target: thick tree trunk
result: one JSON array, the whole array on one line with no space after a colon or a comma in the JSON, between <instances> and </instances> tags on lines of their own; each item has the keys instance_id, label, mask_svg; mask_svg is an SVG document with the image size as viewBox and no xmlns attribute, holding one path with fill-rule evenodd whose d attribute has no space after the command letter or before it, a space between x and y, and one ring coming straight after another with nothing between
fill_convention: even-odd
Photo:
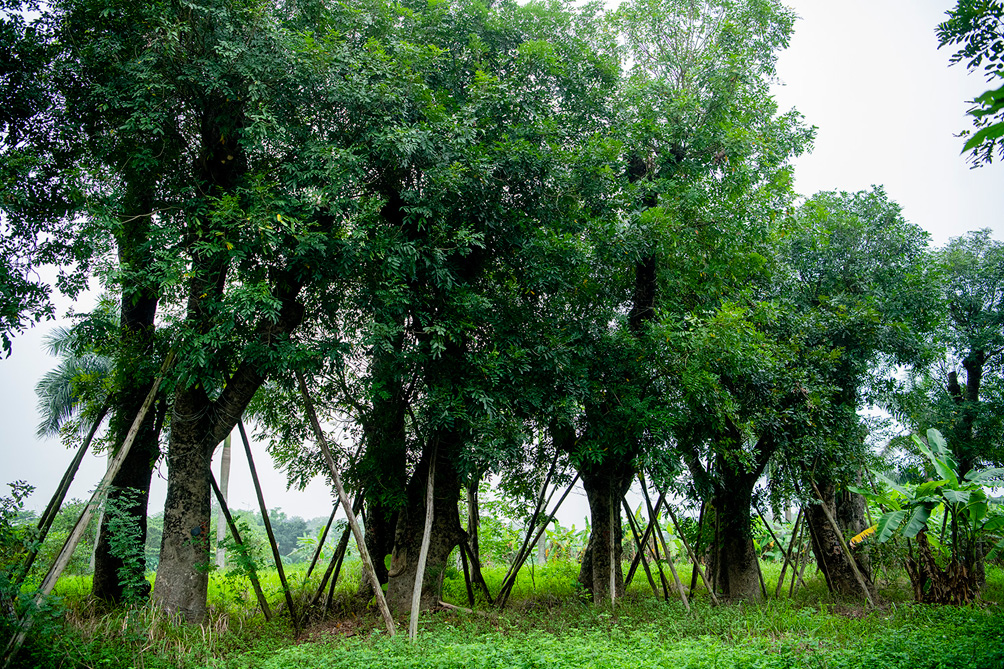
<instances>
[{"instance_id":1,"label":"thick tree trunk","mask_svg":"<svg viewBox=\"0 0 1004 669\"><path fill-rule=\"evenodd\" d=\"M458 438L455 433L440 434L438 449L425 447L423 456L408 486L407 504L401 511L398 519L387 591L387 602L392 611L400 614L410 610L424 528L427 475L432 450L436 451L436 462L434 479L434 510L431 540L426 563L422 591L420 609L424 610L436 605L442 596L443 579L451 551L466 537L460 524L458 506L460 487L455 464Z\"/></svg>"},{"instance_id":2,"label":"thick tree trunk","mask_svg":"<svg viewBox=\"0 0 1004 669\"><path fill-rule=\"evenodd\" d=\"M823 572L830 591L843 595L863 597L863 593L850 562L841 545L838 535L828 520L821 504L811 504L806 507L806 519L809 525L813 551L818 565ZM833 517L837 519L837 493L833 484L825 483L819 487L823 500ZM864 560L855 560L873 600L876 594L871 578L871 574ZM844 516L855 516L844 509ZM848 525L847 532L854 528Z\"/></svg>"},{"instance_id":3,"label":"thick tree trunk","mask_svg":"<svg viewBox=\"0 0 1004 669\"><path fill-rule=\"evenodd\" d=\"M177 393L167 461L169 474L159 566L155 584L154 597L162 608L173 614L180 614L189 622L200 622L205 618L209 568L210 504L210 466L214 442L206 440L203 423L190 417L202 415L211 408L207 397L196 388Z\"/></svg>"},{"instance_id":4,"label":"thick tree trunk","mask_svg":"<svg viewBox=\"0 0 1004 669\"><path fill-rule=\"evenodd\" d=\"M611 599L611 580L613 580L615 598L624 595L624 576L621 561L622 550L621 501L629 488L634 472L631 462L611 459L606 462L582 468L580 472L590 507L591 527L589 539L583 555L578 581L592 596L594 602L600 603Z\"/></svg>"},{"instance_id":5,"label":"thick tree trunk","mask_svg":"<svg viewBox=\"0 0 1004 669\"><path fill-rule=\"evenodd\" d=\"M713 502L718 524L718 540L713 553L714 582L719 593L730 599L742 599L757 601L762 598L757 559L752 540L751 521L752 494L755 478L751 481L749 476L736 476L725 478L722 471L723 477L720 493L715 496Z\"/></svg>"},{"instance_id":6,"label":"thick tree trunk","mask_svg":"<svg viewBox=\"0 0 1004 669\"><path fill-rule=\"evenodd\" d=\"M168 457L168 484L159 567L152 596L165 611L183 615L189 622L201 622L205 616L208 584L211 456L216 445L231 433L248 404L265 379L260 358L242 360L216 400L210 400L202 385L177 389L174 401ZM272 350L286 340L303 319L303 308L296 300L300 284L281 286L276 292L282 306L277 321L263 317L256 329L254 348Z\"/></svg>"},{"instance_id":7,"label":"thick tree trunk","mask_svg":"<svg viewBox=\"0 0 1004 669\"><path fill-rule=\"evenodd\" d=\"M396 339L393 353L379 352L374 355L373 368L373 405L365 425L366 450L358 468L359 476L366 493L366 520L365 535L366 543L381 585L388 582L387 556L392 553L399 512L406 499L407 473L407 437L405 423L407 408L405 393L396 357L402 348L403 336ZM373 596L372 586L364 573L359 583L358 596L366 600Z\"/></svg>"},{"instance_id":8,"label":"thick tree trunk","mask_svg":"<svg viewBox=\"0 0 1004 669\"><path fill-rule=\"evenodd\" d=\"M113 398L110 428L115 449L121 445L151 387L158 363L154 358L153 333L159 296L156 286L136 284L136 276L150 261L148 234L153 206L146 180L133 174L123 202L122 227L117 236L118 253L121 273L120 344L115 363L116 392ZM147 598L149 586L145 580L145 548L148 498L153 468L159 456L159 427L155 412L150 411L147 415L119 472L112 480L95 548L92 594L103 601L118 602L125 597L134 601Z\"/></svg>"}]
</instances>

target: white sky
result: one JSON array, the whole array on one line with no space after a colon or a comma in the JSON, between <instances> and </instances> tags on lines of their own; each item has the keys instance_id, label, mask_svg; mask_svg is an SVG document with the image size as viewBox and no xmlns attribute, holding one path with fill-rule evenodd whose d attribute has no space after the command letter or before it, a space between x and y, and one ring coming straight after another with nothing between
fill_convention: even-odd
<instances>
[{"instance_id":1,"label":"white sky","mask_svg":"<svg viewBox=\"0 0 1004 669\"><path fill-rule=\"evenodd\" d=\"M969 127L965 102L989 88L980 75L967 76L964 66L947 67L949 51L938 51L934 29L955 0L789 0L801 17L789 50L781 56L778 68L783 85L776 90L781 111L796 107L818 131L814 152L796 161L796 189L806 196L820 190L859 190L883 183L890 198L902 205L905 218L930 231L937 246L971 229L991 227L999 239L1004 231L1004 188L1000 187L1004 173L998 164L971 171L960 153L962 141L952 135ZM48 322L15 339L13 356L0 362L0 485L21 478L38 487L28 507L41 510L51 495L72 455L56 440L39 440L33 435L38 419L33 386L55 362L40 350L42 337L53 325ZM331 497L320 478L304 492L286 492L284 475L274 471L261 444L255 452L267 504L306 518L330 514ZM257 508L246 465L235 434L231 489L233 509ZM104 468L104 456L88 455L69 496L85 499L100 479ZM559 516L562 524L582 527L587 508L582 494L571 496ZM151 513L162 508L166 487L163 465L155 477ZM60 303L60 314L71 305ZM78 312L89 308L81 302Z\"/></svg>"}]
</instances>

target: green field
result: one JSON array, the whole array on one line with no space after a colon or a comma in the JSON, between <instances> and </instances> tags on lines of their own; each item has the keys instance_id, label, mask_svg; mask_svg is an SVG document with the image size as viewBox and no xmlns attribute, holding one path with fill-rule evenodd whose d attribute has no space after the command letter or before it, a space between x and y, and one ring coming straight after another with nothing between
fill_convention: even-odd
<instances>
[{"instance_id":1,"label":"green field","mask_svg":"<svg viewBox=\"0 0 1004 669\"><path fill-rule=\"evenodd\" d=\"M703 668L777 667L947 669L1004 667L1004 611L995 603L1004 599L1004 570L990 568L983 603L970 607L936 607L911 604L906 580L887 579L882 590L883 605L868 612L860 602L835 598L827 593L822 577L814 574L793 598L769 599L764 605L728 604L713 608L699 586L687 612L678 596L667 602L654 598L645 578L633 582L627 596L614 608L593 605L577 595L575 580L578 566L570 561L525 568L504 612L480 603L474 613L442 609L422 615L418 641L410 644L405 633L390 639L372 608L358 604L353 597L359 565L351 562L337 589L332 613L325 618L315 613L295 635L275 572L260 574L275 617L266 623L243 576L213 573L210 586L211 620L203 627L180 625L150 607L104 613L88 598L89 576L61 580L58 590L64 618L43 618L23 658L32 667L215 667L228 668L425 667L504 668L642 667ZM447 602L467 606L462 577L451 571L444 582ZM289 575L299 607L316 585L304 588L302 567L293 567ZM489 567L485 576L494 591L505 570ZM777 580L778 565L763 565L768 587ZM398 618L399 629L406 630L407 618ZM690 575L681 563L679 573Z\"/></svg>"}]
</instances>

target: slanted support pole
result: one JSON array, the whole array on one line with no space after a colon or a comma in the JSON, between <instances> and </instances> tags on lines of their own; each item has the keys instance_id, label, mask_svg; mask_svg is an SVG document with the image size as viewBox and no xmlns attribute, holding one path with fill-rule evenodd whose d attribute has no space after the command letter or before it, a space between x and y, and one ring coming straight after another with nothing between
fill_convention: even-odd
<instances>
[{"instance_id":1,"label":"slanted support pole","mask_svg":"<svg viewBox=\"0 0 1004 669\"><path fill-rule=\"evenodd\" d=\"M244 545L238 529L233 519L228 507L224 496L215 478L211 473L211 483L213 491L221 508L221 514L224 518L230 530L236 544L239 548L243 549ZM253 563L249 562L247 566L250 580L258 601L267 622L271 620L272 614L259 582Z\"/></svg>"},{"instance_id":2,"label":"slanted support pole","mask_svg":"<svg viewBox=\"0 0 1004 669\"><path fill-rule=\"evenodd\" d=\"M249 441L242 420L238 419L237 424L242 439L260 510L272 553L291 619L295 635L299 636L299 624L291 592L286 579L281 557L271 524L253 458Z\"/></svg>"},{"instance_id":3,"label":"slanted support pole","mask_svg":"<svg viewBox=\"0 0 1004 669\"><path fill-rule=\"evenodd\" d=\"M333 479L340 501L357 544L364 570L370 581L373 588L378 607L384 620L389 635L393 636L396 630L393 617L390 612L371 558L367 549L363 535L339 476L335 462L321 428L302 373L297 370L295 374L299 384L307 412L311 421L317 439Z\"/></svg>"}]
</instances>

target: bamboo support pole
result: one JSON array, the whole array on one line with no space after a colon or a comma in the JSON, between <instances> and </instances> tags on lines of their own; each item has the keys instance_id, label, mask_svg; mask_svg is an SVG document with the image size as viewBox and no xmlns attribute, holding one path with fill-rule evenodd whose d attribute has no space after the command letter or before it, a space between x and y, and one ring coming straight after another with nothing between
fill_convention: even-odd
<instances>
[{"instance_id":1,"label":"bamboo support pole","mask_svg":"<svg viewBox=\"0 0 1004 669\"><path fill-rule=\"evenodd\" d=\"M107 405L101 408L87 435L64 474L53 496L50 500L37 525L38 533L36 540L28 551L18 571L13 578L12 587L14 591L19 590L30 571L41 547L55 519L83 459L101 423L109 410Z\"/></svg>"},{"instance_id":2,"label":"bamboo support pole","mask_svg":"<svg viewBox=\"0 0 1004 669\"><path fill-rule=\"evenodd\" d=\"M525 554L515 567L515 569L509 579L502 584L496 601L497 601L499 608L504 608L506 602L518 575L518 571L529 554ZM535 541L543 534L551 520L574 486L578 482L579 474L577 473L551 512L548 516L546 521L541 526Z\"/></svg>"},{"instance_id":3,"label":"bamboo support pole","mask_svg":"<svg viewBox=\"0 0 1004 669\"><path fill-rule=\"evenodd\" d=\"M642 565L652 589L654 596L659 597L658 588L653 577L647 560L644 555L645 547L642 541L641 535L626 499L621 498L633 536L635 540L638 552L639 560ZM625 580L625 590L628 586L633 572L629 572L628 576Z\"/></svg>"},{"instance_id":4,"label":"bamboo support pole","mask_svg":"<svg viewBox=\"0 0 1004 669\"><path fill-rule=\"evenodd\" d=\"M665 600L668 601L669 597L669 588L668 581L665 576L659 557L658 546L657 542L653 539L654 546L653 557L660 576L660 582L662 586ZM650 535L654 532L654 519L650 517L646 524L646 528L642 536L642 544L647 548ZM632 566L628 573L630 574L636 570L640 557L636 555L635 560L632 561ZM661 492L656 504L656 508L660 507L664 500L664 496Z\"/></svg>"},{"instance_id":5,"label":"bamboo support pole","mask_svg":"<svg viewBox=\"0 0 1004 669\"><path fill-rule=\"evenodd\" d=\"M73 553L86 530L93 512L97 508L107 492L109 485L122 466L155 399L164 375L173 363L176 354L173 348L168 354L162 366L121 445L109 463L104 476L81 513L75 525L35 595L34 606L28 609L20 623L18 631L12 636L4 652L3 667L7 669L26 638L27 634L34 622L34 614L42 600L52 592L56 582L69 563Z\"/></svg>"},{"instance_id":6,"label":"bamboo support pole","mask_svg":"<svg viewBox=\"0 0 1004 669\"><path fill-rule=\"evenodd\" d=\"M337 506L335 506L332 511L319 539L304 579L305 584L308 581L318 561L331 526L337 512Z\"/></svg>"},{"instance_id":7,"label":"bamboo support pole","mask_svg":"<svg viewBox=\"0 0 1004 669\"><path fill-rule=\"evenodd\" d=\"M702 499L698 517L697 540L693 551L691 551L694 556L694 562L691 577L691 584L689 593L692 598L695 589L699 566L698 565L698 557L700 554L703 535L703 525L705 516L706 504ZM708 591L713 594L714 590L708 586L707 579L702 576Z\"/></svg>"},{"instance_id":8,"label":"bamboo support pole","mask_svg":"<svg viewBox=\"0 0 1004 669\"><path fill-rule=\"evenodd\" d=\"M424 583L425 569L431 540L432 526L434 518L434 480L438 447L434 443L432 451L427 478L426 505L425 521L421 546L418 559L412 596L409 624L409 638L412 642L416 641L422 589Z\"/></svg>"},{"instance_id":9,"label":"bamboo support pole","mask_svg":"<svg viewBox=\"0 0 1004 669\"><path fill-rule=\"evenodd\" d=\"M395 624L384 595L372 561L366 546L365 541L338 473L336 464L331 453L317 417L304 379L300 371L295 371L296 375L313 428L331 474L341 503L356 541L365 572L370 580L378 606L388 631L392 637L395 633Z\"/></svg>"},{"instance_id":10,"label":"bamboo support pole","mask_svg":"<svg viewBox=\"0 0 1004 669\"><path fill-rule=\"evenodd\" d=\"M507 582L512 574L513 569L517 562L521 563L525 559L523 556L530 546L530 538L535 535L536 523L542 508L545 508L553 496L553 490L550 496L547 495L547 488L553 474L560 452L556 450L555 456L540 489L530 521L528 525L526 534L513 562L509 567L503 579L503 583Z\"/></svg>"},{"instance_id":11,"label":"bamboo support pole","mask_svg":"<svg viewBox=\"0 0 1004 669\"><path fill-rule=\"evenodd\" d=\"M789 598L793 597L799 585L806 586L802 577L808 564L808 552L811 548L810 526L807 517L803 515L803 519L800 537L798 543L798 553L795 559L797 562L793 563L791 584L789 590ZM798 567L799 562L801 566Z\"/></svg>"},{"instance_id":12,"label":"bamboo support pole","mask_svg":"<svg viewBox=\"0 0 1004 669\"><path fill-rule=\"evenodd\" d=\"M239 548L244 549L244 544L242 538L229 510L224 496L215 478L211 472L210 479L212 489L221 509L221 514L230 530L236 544ZM271 620L272 614L259 582L258 575L249 557L248 574L258 602L267 621Z\"/></svg>"},{"instance_id":13,"label":"bamboo support pole","mask_svg":"<svg viewBox=\"0 0 1004 669\"><path fill-rule=\"evenodd\" d=\"M696 570L708 591L713 605L717 606L719 601L706 576L704 571L700 566L698 558L695 552L691 548L683 532L682 528L667 500L665 506L676 529L694 565L694 569ZM658 504L656 507L658 511Z\"/></svg>"},{"instance_id":14,"label":"bamboo support pole","mask_svg":"<svg viewBox=\"0 0 1004 669\"><path fill-rule=\"evenodd\" d=\"M861 588L867 602L871 608L877 608L855 559L848 546L841 530L827 507L819 490L814 481L810 482L820 501L820 506L827 520L834 531L838 539L841 548L849 562L856 579Z\"/></svg>"},{"instance_id":15,"label":"bamboo support pole","mask_svg":"<svg viewBox=\"0 0 1004 669\"><path fill-rule=\"evenodd\" d=\"M489 605L494 605L495 601L491 594L487 584L484 579L481 569L479 558L475 555L472 548L468 545L461 543L461 547L468 557L471 569L473 582L481 589Z\"/></svg>"},{"instance_id":16,"label":"bamboo support pole","mask_svg":"<svg viewBox=\"0 0 1004 669\"><path fill-rule=\"evenodd\" d=\"M657 513L652 505L643 474L639 474L642 490L651 519L655 523L656 535L662 545L664 554L675 583L681 596L682 602L689 613L691 610L686 591L676 571L674 563L663 534L661 526L657 521Z\"/></svg>"},{"instance_id":17,"label":"bamboo support pole","mask_svg":"<svg viewBox=\"0 0 1004 669\"><path fill-rule=\"evenodd\" d=\"M351 529L347 523L340 538L335 551L321 580L315 593L310 600L308 606L313 608L324 593L325 587L333 572L335 573L335 579L337 579L337 573L340 563L342 557L346 551ZM362 503L363 495L361 490L357 495L353 505L354 512L357 513ZM327 601L324 608L327 611Z\"/></svg>"},{"instance_id":18,"label":"bamboo support pole","mask_svg":"<svg viewBox=\"0 0 1004 669\"><path fill-rule=\"evenodd\" d=\"M265 530L267 535L281 585L289 612L295 635L299 636L299 622L292 597L292 593L287 581L283 564L268 514L268 510L264 498L249 442L242 420L238 419L237 423L244 447Z\"/></svg>"},{"instance_id":19,"label":"bamboo support pole","mask_svg":"<svg viewBox=\"0 0 1004 669\"><path fill-rule=\"evenodd\" d=\"M469 605L472 609L475 605L475 598L473 590L471 576L466 552L463 545L463 544L466 539L461 541L461 545L459 546L459 550L464 577L465 586Z\"/></svg>"},{"instance_id":20,"label":"bamboo support pole","mask_svg":"<svg viewBox=\"0 0 1004 669\"><path fill-rule=\"evenodd\" d=\"M616 555L616 524L619 520L619 511L618 506L614 500L608 504L609 508L608 528L609 542L608 560L609 582L610 601L612 610L616 605L616 576L617 572ZM612 500L616 499L613 493L613 486L611 482L608 498Z\"/></svg>"},{"instance_id":21,"label":"bamboo support pole","mask_svg":"<svg viewBox=\"0 0 1004 669\"><path fill-rule=\"evenodd\" d=\"M775 598L779 597L780 593L782 589L786 571L788 565L792 560L792 551L800 529L800 524L802 520L802 509L800 508L793 527L792 534L785 556L785 560L783 564L779 579L778 584L775 590ZM793 565L793 570L797 571L797 565Z\"/></svg>"}]
</instances>

